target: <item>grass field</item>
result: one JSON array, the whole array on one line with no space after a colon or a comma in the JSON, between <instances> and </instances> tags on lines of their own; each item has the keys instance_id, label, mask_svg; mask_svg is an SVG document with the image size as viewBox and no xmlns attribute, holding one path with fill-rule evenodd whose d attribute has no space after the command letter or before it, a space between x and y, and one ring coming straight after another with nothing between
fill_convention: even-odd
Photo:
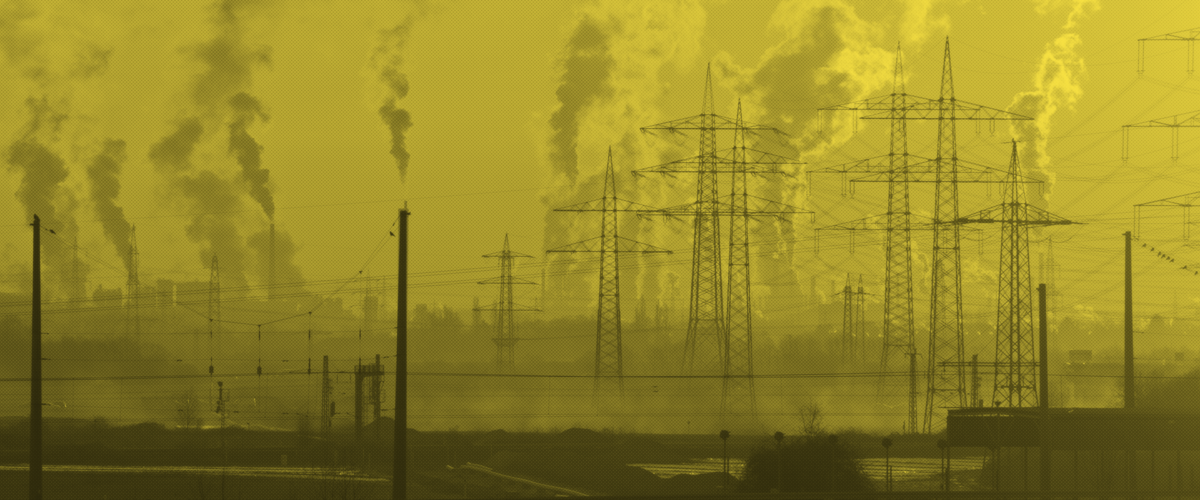
<instances>
[{"instance_id":1,"label":"grass field","mask_svg":"<svg viewBox=\"0 0 1200 500\"><path fill-rule=\"evenodd\" d=\"M272 467L231 467L223 471L221 467L174 467L73 466L51 465L44 468L43 490L45 500L136 500L195 499L199 500L228 499L330 500L339 499L381 500L391 498L391 483L390 479L370 477L348 471L321 469ZM0 500L28 498L27 466L8 465L0 467Z\"/></svg>"}]
</instances>

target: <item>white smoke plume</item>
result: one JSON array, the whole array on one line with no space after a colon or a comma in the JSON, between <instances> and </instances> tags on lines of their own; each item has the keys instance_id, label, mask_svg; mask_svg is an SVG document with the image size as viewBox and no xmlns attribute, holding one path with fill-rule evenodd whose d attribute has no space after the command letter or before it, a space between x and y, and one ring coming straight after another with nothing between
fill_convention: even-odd
<instances>
[{"instance_id":1,"label":"white smoke plume","mask_svg":"<svg viewBox=\"0 0 1200 500\"><path fill-rule=\"evenodd\" d=\"M45 226L64 236L79 234L74 212L78 202L73 191L65 185L69 175L68 163L60 152L75 150L82 139L81 111L76 108L76 95L88 80L103 74L108 67L111 50L104 37L106 16L98 15L93 19L78 14L82 12L92 13L90 5L82 7L60 2L37 2L13 0L0 5L0 50L6 70L17 78L3 79L0 88L17 95L26 95L27 122L4 154L11 171L21 172L22 178L16 196L25 208L27 220L37 213ZM43 237L44 263L53 282L70 282L72 271L63 251L62 239Z\"/></svg>"},{"instance_id":2,"label":"white smoke plume","mask_svg":"<svg viewBox=\"0 0 1200 500\"><path fill-rule=\"evenodd\" d=\"M1054 115L1062 108L1071 109L1084 92L1080 83L1086 72L1083 60L1075 50L1083 43L1077 34L1068 33L1047 44L1040 66L1033 79L1034 90L1016 94L1008 111L1032 117L1033 120L1012 121L1010 127L1011 133L1019 142L1019 158L1023 172L1044 182L1041 198L1036 196L1037 188L1027 191L1027 200L1035 206L1045 209L1052 194L1056 176L1050 169L1051 159L1046 150Z\"/></svg>"},{"instance_id":3,"label":"white smoke plume","mask_svg":"<svg viewBox=\"0 0 1200 500\"><path fill-rule=\"evenodd\" d=\"M1051 10L1055 10L1064 6L1071 6L1071 11L1065 24L1062 29L1067 30L1074 29L1078 21L1084 16L1101 8L1099 0L1034 0L1035 5L1035 9L1039 14L1044 15L1048 14Z\"/></svg>"},{"instance_id":4,"label":"white smoke plume","mask_svg":"<svg viewBox=\"0 0 1200 500\"><path fill-rule=\"evenodd\" d=\"M238 221L228 213L241 206L243 189L260 204L269 220L274 217L274 202L268 186L269 172L261 167L261 148L248 132L250 125L267 118L258 100L251 95L254 71L270 63L270 48L248 42L251 24L256 19L270 17L266 11L269 2L250 0L219 0L213 7L212 27L215 33L211 39L193 46L184 51L205 68L196 77L182 118L174 125L176 129L150 148L149 157L170 187L196 215L184 230L192 241L205 245L200 251L200 259L206 266L214 253L220 259L223 284L227 282L233 287L246 286L246 249ZM229 132L228 150L242 168L241 183L221 176L210 166L195 167L191 159L198 146L228 121Z\"/></svg>"},{"instance_id":5,"label":"white smoke plume","mask_svg":"<svg viewBox=\"0 0 1200 500\"><path fill-rule=\"evenodd\" d=\"M384 88L385 95L378 111L383 123L387 126L392 138L392 147L390 152L395 159L402 183L406 181L410 156L405 145L405 135L412 124L411 117L408 111L400 107L400 101L406 97L409 91L409 84L407 76L403 71L404 51L411 33L413 17L409 17L393 27L382 31L381 40L372 58L372 62L374 73Z\"/></svg>"},{"instance_id":6,"label":"white smoke plume","mask_svg":"<svg viewBox=\"0 0 1200 500\"><path fill-rule=\"evenodd\" d=\"M541 197L547 211L544 245L548 249L599 236L599 215L590 213L575 214L550 212L554 208L601 197L608 148L612 146L619 197L653 205L658 201L662 180L652 179L636 185L630 170L659 164L663 159L653 152L661 147L649 144L639 129L674 117L661 117L658 104L663 91L661 73L668 68L680 68L695 61L707 16L698 0L680 0L651 4L630 0L592 1L578 10L578 21L563 52L561 83L557 91L559 106L548 119L549 180ZM549 295L553 298L566 294L593 297L595 276L562 276L552 267ZM661 292L658 268L651 268L635 279L641 289L639 295L657 300ZM630 239L656 234L634 218L623 216L620 232ZM697 82L697 110L703 82ZM554 255L551 262L573 259ZM661 241L645 241L661 246Z\"/></svg>"},{"instance_id":7,"label":"white smoke plume","mask_svg":"<svg viewBox=\"0 0 1200 500\"><path fill-rule=\"evenodd\" d=\"M108 139L104 142L102 151L94 157L87 168L88 177L91 183L91 198L94 209L106 235L121 258L128 272L131 267L130 243L131 227L125 216L124 209L117 204L121 190L120 177L122 165L126 158L124 141Z\"/></svg>"},{"instance_id":8,"label":"white smoke plume","mask_svg":"<svg viewBox=\"0 0 1200 500\"><path fill-rule=\"evenodd\" d=\"M775 127L791 136L779 154L810 161L848 141L854 133L850 114L835 114L828 130L823 133L817 109L825 105L858 100L890 91L896 37L914 44L926 39L935 26L944 26L944 21L929 21L931 1L899 2L873 6L872 19L862 17L855 8L840 0L805 1L784 0L772 15L770 30L782 39L764 53L756 67L743 69L726 53L718 54L714 67L728 86L745 97L744 106L747 120ZM773 259L760 259L759 276L792 276L793 286L804 282L800 274L805 267L796 244L808 238L806 214L776 225L773 232L781 241ZM790 177L770 181L758 187L756 195L801 207L806 207L807 187L799 170ZM774 149L768 141L756 147ZM764 309L785 309L784 305L777 304Z\"/></svg>"}]
</instances>

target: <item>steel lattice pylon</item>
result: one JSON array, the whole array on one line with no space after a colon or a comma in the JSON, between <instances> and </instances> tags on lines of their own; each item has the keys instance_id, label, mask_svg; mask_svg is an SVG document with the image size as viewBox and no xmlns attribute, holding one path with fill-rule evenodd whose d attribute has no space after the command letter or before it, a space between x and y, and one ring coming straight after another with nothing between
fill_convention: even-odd
<instances>
[{"instance_id":1,"label":"steel lattice pylon","mask_svg":"<svg viewBox=\"0 0 1200 500\"><path fill-rule=\"evenodd\" d=\"M1192 207L1200 206L1200 191L1191 193L1134 205L1135 211L1135 227L1134 236L1140 236L1140 228L1141 212L1143 207L1179 207L1184 209L1184 225L1183 240L1190 240L1190 226L1192 225L1190 213Z\"/></svg>"},{"instance_id":2,"label":"steel lattice pylon","mask_svg":"<svg viewBox=\"0 0 1200 500\"><path fill-rule=\"evenodd\" d=\"M645 127L643 132L660 131L700 130L701 138L698 156L639 170L634 174L653 173L671 175L679 173L695 173L698 177L696 202L655 211L665 217L693 217L694 235L691 296L683 368L683 374L723 375L721 415L756 415L753 391L753 372L748 240L748 222L751 217L766 215L780 217L807 212L794 207L750 195L746 186L746 174L784 174L783 166L800 165L795 160L747 148L745 142L745 134L767 131L783 134L778 129L747 123L741 119L741 106L739 101L737 119L714 114L710 66L706 79L703 109L701 115ZM720 216L731 216L729 281L727 290L721 272ZM716 130L734 130L736 143L732 149L716 151ZM733 174L733 190L727 198L718 196L718 173Z\"/></svg>"},{"instance_id":3,"label":"steel lattice pylon","mask_svg":"<svg viewBox=\"0 0 1200 500\"><path fill-rule=\"evenodd\" d=\"M909 154L907 148L906 103L910 97L920 101L930 100L909 95L905 93L902 54L898 43L894 68L893 89L890 95L822 109L845 111L886 110L891 123L889 153L886 157L814 171L818 173L839 173L845 175L852 173L879 173L881 169L888 184L888 211L884 216L863 224L851 223L847 226L832 226L824 229L844 228L853 231L860 229L881 229L886 230L884 312L880 372L885 374L894 366L893 359L899 356L915 354L915 332L913 296L911 245L912 218L909 193ZM916 406L911 404L908 428L916 429ZM851 303L847 297L847 317L852 318ZM879 388L882 393L885 378L881 375ZM849 296L850 288L848 276L846 292ZM843 182L843 195L849 191Z\"/></svg>"},{"instance_id":4,"label":"steel lattice pylon","mask_svg":"<svg viewBox=\"0 0 1200 500\"><path fill-rule=\"evenodd\" d=\"M834 173L843 175L843 195L853 194L857 182L888 182L888 213L818 229L848 231L852 235L850 252L854 252L853 237L856 231L886 231L883 341L880 371L885 374L897 366L896 357L909 356L916 352L915 325L912 279L911 232L915 230L935 230L935 225L931 218L914 222L917 217L911 214L908 182L940 182L941 161L909 154L907 148L907 120L930 120L936 116L933 111L941 109L940 101L907 94L904 85L902 54L898 45L892 94L820 109L824 111L875 111L862 119L886 119L891 121L891 149L886 155L815 170L809 173ZM1002 182L1001 171L982 165L959 161L959 173L966 176L965 182ZM1007 116L1006 112L981 106L952 103L967 116L961 119L992 120ZM914 430L918 427L916 405L910 405L908 428ZM848 180L851 173L867 175ZM880 388L881 394L886 380L881 375Z\"/></svg>"},{"instance_id":5,"label":"steel lattice pylon","mask_svg":"<svg viewBox=\"0 0 1200 500\"><path fill-rule=\"evenodd\" d=\"M612 413L622 413L624 406L624 373L620 300L619 253L672 253L667 250L620 237L618 233L618 212L646 212L655 210L650 207L617 198L612 152L610 147L605 175L604 193L601 199L558 209L554 211L575 212L602 212L602 236L546 251L550 253L600 253L601 258L597 318L593 403L597 412Z\"/></svg>"},{"instance_id":6,"label":"steel lattice pylon","mask_svg":"<svg viewBox=\"0 0 1200 500\"><path fill-rule=\"evenodd\" d=\"M961 270L960 225L952 224L943 227L941 223L954 221L959 216L956 138L956 124L953 106L944 106L947 98L952 105L955 99L948 37L945 50L938 123L938 177L935 189L933 260L931 278L931 311L928 359L929 363L928 391L924 424L925 433L933 433L936 407L966 407L964 371L961 365L954 367L955 372L947 373L947 369L936 370L937 363L946 361L962 363L963 359L963 332L961 290Z\"/></svg>"},{"instance_id":7,"label":"steel lattice pylon","mask_svg":"<svg viewBox=\"0 0 1200 500\"><path fill-rule=\"evenodd\" d=\"M961 271L960 226L951 222L958 220L958 184L966 182L1004 182L999 170L959 160L956 149L956 122L960 120L983 121L1028 120L1032 118L1002 110L965 102L955 98L948 36L945 47L940 97L936 100L904 95L904 105L897 110L889 95L831 109L851 109L880 111L861 117L865 119L914 120L938 120L938 153L935 159L921 159L913 155L902 155L906 162L904 172L908 182L935 182L934 217L928 226L934 233L928 367L929 380L923 429L928 432L941 425L942 415L934 416L935 409L950 406L962 407L965 400L962 343ZM894 180L899 174L892 166L892 155L864 160L821 170L827 173L872 173L850 182L880 182ZM883 224L877 219L865 219L855 227L853 223L847 229L855 230ZM893 131L906 130L894 124ZM1019 182L1030 182L1029 178L1020 178ZM916 229L910 221L909 230ZM946 366L955 371L948 374Z\"/></svg>"},{"instance_id":8,"label":"steel lattice pylon","mask_svg":"<svg viewBox=\"0 0 1200 500\"><path fill-rule=\"evenodd\" d=\"M859 274L859 284L857 292L854 291L851 280L851 273L847 273L846 283L841 294L844 300L843 323L841 346L842 363L845 364L857 357L862 361L866 361L865 308L865 297L867 293L862 285L863 277Z\"/></svg>"},{"instance_id":9,"label":"steel lattice pylon","mask_svg":"<svg viewBox=\"0 0 1200 500\"><path fill-rule=\"evenodd\" d=\"M715 375L723 372L724 359L723 354L727 332L722 290L723 284L721 269L719 198L717 171L711 160L715 154L717 121L714 111L711 78L711 67L706 76L702 110L698 124L694 119L686 119L690 125L699 125L700 135L696 192L693 223L694 236L688 328L685 343L683 372L688 375L696 373ZM668 127L673 131L679 127Z\"/></svg>"},{"instance_id":10,"label":"steel lattice pylon","mask_svg":"<svg viewBox=\"0 0 1200 500\"><path fill-rule=\"evenodd\" d=\"M1122 126L1122 161L1129 161L1129 134L1131 128L1169 128L1171 132L1171 159L1176 162L1179 158L1179 128L1196 128L1200 127L1200 111L1189 112Z\"/></svg>"},{"instance_id":11,"label":"steel lattice pylon","mask_svg":"<svg viewBox=\"0 0 1200 500\"><path fill-rule=\"evenodd\" d=\"M513 261L517 258L532 258L532 256L516 252L510 250L508 234L506 234L502 251L484 255L485 258L498 258L501 272L499 277L479 282L479 284L499 284L499 297L496 303L476 309L482 311L487 310L494 311L496 315L495 324L496 336L492 339L498 348L495 360L497 371L503 373L511 371L515 364L514 347L518 340L516 336L516 326L513 316L513 311L539 311L539 309L515 304L513 298L513 284L536 284L530 281L513 277L512 272Z\"/></svg>"},{"instance_id":12,"label":"steel lattice pylon","mask_svg":"<svg viewBox=\"0 0 1200 500\"><path fill-rule=\"evenodd\" d=\"M1144 53L1146 41L1184 41L1187 45L1187 72L1190 76L1194 71L1194 45L1198 35L1200 37L1200 28L1194 28L1190 29L1141 39L1138 40L1138 48L1137 71L1139 75L1144 73L1145 62L1145 57Z\"/></svg>"},{"instance_id":13,"label":"steel lattice pylon","mask_svg":"<svg viewBox=\"0 0 1200 500\"><path fill-rule=\"evenodd\" d=\"M854 325L856 317L854 313L854 296L851 284L851 273L847 273L845 285L840 293L843 297L843 326L841 336L841 358L843 364L847 363L852 355L853 349L853 339Z\"/></svg>"},{"instance_id":14,"label":"steel lattice pylon","mask_svg":"<svg viewBox=\"0 0 1200 500\"><path fill-rule=\"evenodd\" d=\"M958 178L959 162L957 155L956 122L961 119L980 120L981 113L971 112L972 108L982 108L957 101L955 97L949 38L946 37L941 92L938 102L938 173L935 192L934 239L931 293L931 310L928 367L929 377L924 426L925 432L932 433L944 424L944 413L937 414L939 408L966 407L963 343L960 224L954 223L959 217ZM982 113L983 119L996 120L1032 119L1028 117L998 110L994 113ZM965 116L957 116L958 111L966 111Z\"/></svg>"},{"instance_id":15,"label":"steel lattice pylon","mask_svg":"<svg viewBox=\"0 0 1200 500\"><path fill-rule=\"evenodd\" d=\"M209 329L209 343L210 363L209 372L211 376L214 370L213 365L213 347L214 339L219 335L219 331L221 324L221 292L219 263L217 255L213 255L210 268L209 300L208 307ZM223 353L217 352L218 357Z\"/></svg>"},{"instance_id":16,"label":"steel lattice pylon","mask_svg":"<svg viewBox=\"0 0 1200 500\"><path fill-rule=\"evenodd\" d=\"M1038 405L1037 384L1037 363L1035 345L1033 295L1029 246L1029 227L1072 224L1073 223L1027 203L1023 187L1019 181L1021 174L1016 141L1013 140L1008 180L1003 186L1003 200L1001 204L958 219L956 223L1001 223L1001 248L996 333L996 375L992 400L1009 407L1033 407Z\"/></svg>"}]
</instances>

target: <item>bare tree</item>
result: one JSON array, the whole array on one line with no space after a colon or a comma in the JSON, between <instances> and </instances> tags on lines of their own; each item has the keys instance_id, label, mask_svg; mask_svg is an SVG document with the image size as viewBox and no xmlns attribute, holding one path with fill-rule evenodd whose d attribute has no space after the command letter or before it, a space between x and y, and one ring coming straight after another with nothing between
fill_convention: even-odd
<instances>
[{"instance_id":1,"label":"bare tree","mask_svg":"<svg viewBox=\"0 0 1200 500\"><path fill-rule=\"evenodd\" d=\"M798 405L798 416L800 423L800 434L804 436L816 436L825 434L827 430L825 427L823 410L820 405L813 403L806 403Z\"/></svg>"},{"instance_id":2,"label":"bare tree","mask_svg":"<svg viewBox=\"0 0 1200 500\"><path fill-rule=\"evenodd\" d=\"M202 402L197 397L194 389L190 389L184 393L179 395L176 402L177 418L180 426L186 429L199 429L203 424L203 420L201 416L204 410Z\"/></svg>"}]
</instances>

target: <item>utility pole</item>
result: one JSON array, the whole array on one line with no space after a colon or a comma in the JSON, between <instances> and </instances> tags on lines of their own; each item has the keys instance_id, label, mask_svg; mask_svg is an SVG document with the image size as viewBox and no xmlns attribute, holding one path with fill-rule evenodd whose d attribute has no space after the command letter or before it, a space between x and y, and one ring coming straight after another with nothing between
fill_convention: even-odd
<instances>
[{"instance_id":1,"label":"utility pole","mask_svg":"<svg viewBox=\"0 0 1200 500\"><path fill-rule=\"evenodd\" d=\"M597 311L595 359L593 391L593 405L598 413L622 413L624 408L624 375L620 285L619 253L647 254L662 253L671 254L668 250L620 237L618 231L618 212L644 212L656 210L650 207L618 198L611 146L608 155L602 198L554 210L564 212L601 212L601 236L546 251L549 253L599 253L601 262ZM543 295L545 281L543 273Z\"/></svg>"},{"instance_id":2,"label":"utility pole","mask_svg":"<svg viewBox=\"0 0 1200 500\"><path fill-rule=\"evenodd\" d=\"M496 336L493 340L497 347L496 368L499 373L508 373L515 367L514 347L518 340L516 336L516 326L513 313L517 311L540 311L540 309L513 303L513 284L536 284L533 282L512 276L513 261L517 258L532 258L532 256L516 252L510 250L508 233L506 234L502 251L482 256L486 258L499 258L501 273L499 277L479 282L479 284L499 284L499 300L494 304L478 309L494 311L496 315Z\"/></svg>"},{"instance_id":3,"label":"utility pole","mask_svg":"<svg viewBox=\"0 0 1200 500\"><path fill-rule=\"evenodd\" d=\"M1051 449L1048 444L1049 426L1048 350L1047 315L1047 285L1043 283L1038 286L1039 294L1039 357L1040 367L1039 374L1041 418L1040 459L1040 485L1042 491L1049 491L1051 487L1051 476L1052 472L1051 461Z\"/></svg>"},{"instance_id":4,"label":"utility pole","mask_svg":"<svg viewBox=\"0 0 1200 500\"><path fill-rule=\"evenodd\" d=\"M856 317L854 313L854 295L852 290L850 273L847 273L846 282L842 292L844 304L843 311L843 325L841 338L842 356L841 356L843 365L846 364L852 355L854 338L853 339L854 328L854 324Z\"/></svg>"},{"instance_id":5,"label":"utility pole","mask_svg":"<svg viewBox=\"0 0 1200 500\"><path fill-rule=\"evenodd\" d=\"M1131 245L1132 235L1129 231L1124 233L1125 239L1125 280L1124 313L1124 407L1132 410L1135 406L1134 361L1133 324L1132 260Z\"/></svg>"},{"instance_id":6,"label":"utility pole","mask_svg":"<svg viewBox=\"0 0 1200 500\"><path fill-rule=\"evenodd\" d=\"M867 339L865 313L865 297L867 294L863 286L863 277L860 273L859 280L859 284L856 296L855 336L857 340L857 346L859 361L862 362L866 361Z\"/></svg>"},{"instance_id":7,"label":"utility pole","mask_svg":"<svg viewBox=\"0 0 1200 500\"><path fill-rule=\"evenodd\" d=\"M981 385L979 370L978 354L973 354L971 364L971 385L970 402L969 406L974 407L980 406L979 392Z\"/></svg>"},{"instance_id":8,"label":"utility pole","mask_svg":"<svg viewBox=\"0 0 1200 500\"><path fill-rule=\"evenodd\" d=\"M333 392L332 381L330 377L329 366L329 356L324 354L323 360L321 399L321 429L322 437L327 439L332 425L332 412L331 408Z\"/></svg>"},{"instance_id":9,"label":"utility pole","mask_svg":"<svg viewBox=\"0 0 1200 500\"><path fill-rule=\"evenodd\" d=\"M35 214L33 218L32 306L31 379L30 420L30 437L29 494L31 500L41 500L43 496L43 479L42 470L43 466L42 413L42 360L41 283L40 235L42 228L39 217Z\"/></svg>"},{"instance_id":10,"label":"utility pole","mask_svg":"<svg viewBox=\"0 0 1200 500\"><path fill-rule=\"evenodd\" d=\"M909 372L909 407L907 428L911 434L919 433L918 429L919 421L918 419L917 404L919 394L917 376L917 352L914 350L907 353L910 359Z\"/></svg>"}]
</instances>

